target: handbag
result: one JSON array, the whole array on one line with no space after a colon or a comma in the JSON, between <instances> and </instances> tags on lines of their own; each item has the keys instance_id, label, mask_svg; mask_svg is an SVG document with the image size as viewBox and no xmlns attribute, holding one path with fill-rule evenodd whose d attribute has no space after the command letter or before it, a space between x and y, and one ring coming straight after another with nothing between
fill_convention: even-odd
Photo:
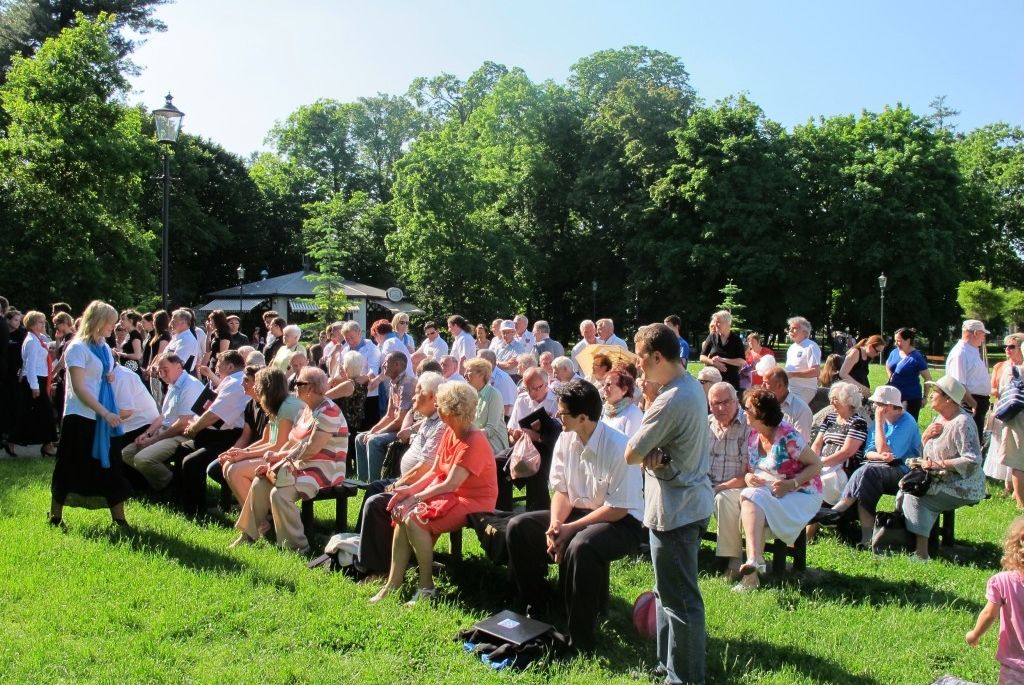
<instances>
[{"instance_id":1,"label":"handbag","mask_svg":"<svg viewBox=\"0 0 1024 685\"><path fill-rule=\"evenodd\" d=\"M932 476L930 472L925 470L919 466L915 466L899 480L899 486L902 491L908 494L918 497L922 497L927 494L932 481Z\"/></svg>"},{"instance_id":2,"label":"handbag","mask_svg":"<svg viewBox=\"0 0 1024 685\"><path fill-rule=\"evenodd\" d=\"M873 553L880 554L890 551L906 552L910 550L914 543L914 535L907 530L904 514L899 511L894 512L878 512L875 516L871 545Z\"/></svg>"},{"instance_id":3,"label":"handbag","mask_svg":"<svg viewBox=\"0 0 1024 685\"><path fill-rule=\"evenodd\" d=\"M1017 367L1012 366L1012 377L1001 393L994 411L995 418L1004 422L1010 421L1024 410L1024 381L1021 377Z\"/></svg>"},{"instance_id":4,"label":"handbag","mask_svg":"<svg viewBox=\"0 0 1024 685\"><path fill-rule=\"evenodd\" d=\"M508 561L508 548L506 540L506 535L508 523L515 514L511 512L494 511L469 514L469 523L475 531L482 549L491 562L498 565L505 565Z\"/></svg>"},{"instance_id":5,"label":"handbag","mask_svg":"<svg viewBox=\"0 0 1024 685\"><path fill-rule=\"evenodd\" d=\"M515 444L508 462L510 475L513 480L528 478L538 473L541 465L541 455L531 440L524 435Z\"/></svg>"},{"instance_id":6,"label":"handbag","mask_svg":"<svg viewBox=\"0 0 1024 685\"><path fill-rule=\"evenodd\" d=\"M400 477L401 473L401 461L404 454L409 448L409 443L404 443L398 440L389 443L386 449L386 453L381 465L381 479L396 479Z\"/></svg>"}]
</instances>

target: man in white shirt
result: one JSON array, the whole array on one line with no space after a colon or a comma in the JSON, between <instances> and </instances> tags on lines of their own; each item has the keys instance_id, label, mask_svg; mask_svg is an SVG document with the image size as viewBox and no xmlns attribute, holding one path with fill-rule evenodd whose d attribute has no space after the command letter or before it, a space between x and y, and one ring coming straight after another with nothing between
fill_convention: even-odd
<instances>
[{"instance_id":1,"label":"man in white shirt","mask_svg":"<svg viewBox=\"0 0 1024 685\"><path fill-rule=\"evenodd\" d=\"M504 320L500 326L499 331L501 338L496 347L492 348L495 354L498 367L510 374L516 374L518 364L517 359L518 355L525 352L523 345L516 338L516 326L511 320Z\"/></svg>"},{"instance_id":2,"label":"man in white shirt","mask_svg":"<svg viewBox=\"0 0 1024 685\"><path fill-rule=\"evenodd\" d=\"M606 318L598 320L596 327L597 329L597 336L602 344L619 346L625 349L629 349L627 343L622 339L615 335L614 330L614 325L613 320Z\"/></svg>"},{"instance_id":3,"label":"man in white shirt","mask_svg":"<svg viewBox=\"0 0 1024 685\"><path fill-rule=\"evenodd\" d=\"M788 334L794 342L787 350L785 370L788 374L790 391L799 396L804 402L809 404L814 397L817 386L821 360L821 351L819 347L810 337L812 329L810 322L805 317L793 317L788 320Z\"/></svg>"},{"instance_id":4,"label":"man in white shirt","mask_svg":"<svg viewBox=\"0 0 1024 685\"><path fill-rule=\"evenodd\" d=\"M165 462L173 456L179 445L188 440L184 433L194 415L193 407L203 392L205 385L185 372L183 360L174 353L165 352L157 361L158 375L168 385L161 413L135 441L124 446L122 452L123 462L143 475L154 491L164 490L171 482L173 474Z\"/></svg>"},{"instance_id":5,"label":"man in white shirt","mask_svg":"<svg viewBox=\"0 0 1024 685\"><path fill-rule=\"evenodd\" d=\"M526 490L526 507L527 511L548 510L551 501L548 490L548 477L553 449L561 430L560 424L553 418L558 410L557 400L549 387L547 374L537 366L526 370L523 379L525 392L518 395L512 408L507 426L511 445L520 439L530 439L540 455L541 461L539 470L536 474L515 481L515 485ZM499 492L496 509L506 511L512 510L512 482L504 478L499 478ZM539 409L542 415L525 426L519 424Z\"/></svg>"},{"instance_id":6,"label":"man in white shirt","mask_svg":"<svg viewBox=\"0 0 1024 685\"><path fill-rule=\"evenodd\" d=\"M457 360L452 355L444 355L440 357L440 362L443 376L446 381L458 381L465 382L466 380L458 371L459 365Z\"/></svg>"},{"instance_id":7,"label":"man in white shirt","mask_svg":"<svg viewBox=\"0 0 1024 685\"><path fill-rule=\"evenodd\" d=\"M440 335L437 325L434 321L428 321L424 326L424 339L412 359L414 366L418 367L419 363L424 359L434 359L440 361L442 357L449 354L449 347L447 343Z\"/></svg>"},{"instance_id":8,"label":"man in white shirt","mask_svg":"<svg viewBox=\"0 0 1024 685\"><path fill-rule=\"evenodd\" d=\"M217 374L220 379L216 389L216 396L203 413L191 420L183 433L188 440L178 447L177 455L180 459L181 493L186 515L197 516L206 511L206 477L209 464L218 458L220 454L235 445L242 432L245 407L250 399L243 386L245 361L237 351L229 350L217 355ZM208 367L204 367L204 373L209 373Z\"/></svg>"},{"instance_id":9,"label":"man in white shirt","mask_svg":"<svg viewBox=\"0 0 1024 685\"><path fill-rule=\"evenodd\" d=\"M515 329L515 339L523 346L523 352L532 353L534 342L534 336L528 329L528 320L526 316L519 314L514 317L513 321Z\"/></svg>"},{"instance_id":10,"label":"man in white shirt","mask_svg":"<svg viewBox=\"0 0 1024 685\"><path fill-rule=\"evenodd\" d=\"M784 420L792 425L809 445L811 442L811 430L813 419L813 414L808 404L793 392L791 392L790 383L787 372L780 367L774 365L763 376L763 387L769 390L779 402L783 413Z\"/></svg>"},{"instance_id":11,"label":"man in white shirt","mask_svg":"<svg viewBox=\"0 0 1024 685\"><path fill-rule=\"evenodd\" d=\"M469 331L470 325L466 319L459 315L453 315L448 317L447 323L449 332L452 337L452 343L450 349L451 356L455 357L459 363L459 373L464 375L464 361L476 356L476 344L475 339Z\"/></svg>"},{"instance_id":12,"label":"man in white shirt","mask_svg":"<svg viewBox=\"0 0 1024 685\"><path fill-rule=\"evenodd\" d=\"M583 372L576 359L578 354L589 345L598 344L599 341L597 337L596 326L592 320L587 319L580 322L580 331L582 338L571 350L571 356L575 373L582 376Z\"/></svg>"},{"instance_id":13,"label":"man in white shirt","mask_svg":"<svg viewBox=\"0 0 1024 685\"><path fill-rule=\"evenodd\" d=\"M124 433L122 440L124 444L132 443L161 413L152 395L137 373L131 371L122 365L114 365L115 380L113 385L115 396L115 400L119 415L122 419L122 426Z\"/></svg>"},{"instance_id":14,"label":"man in white shirt","mask_svg":"<svg viewBox=\"0 0 1024 685\"><path fill-rule=\"evenodd\" d=\"M970 319L963 322L961 339L951 349L947 356L945 367L946 374L951 376L962 384L967 390L963 400L972 411L979 437L984 435L984 421L989 405L990 379L987 367L979 352L986 341L986 336L989 332L980 320Z\"/></svg>"},{"instance_id":15,"label":"man in white shirt","mask_svg":"<svg viewBox=\"0 0 1024 685\"><path fill-rule=\"evenodd\" d=\"M172 353L180 358L187 373L193 374L200 359L200 346L196 335L191 329L191 315L187 309L177 309L172 314L170 324L172 335L171 339L164 352Z\"/></svg>"},{"instance_id":16,"label":"man in white shirt","mask_svg":"<svg viewBox=\"0 0 1024 685\"><path fill-rule=\"evenodd\" d=\"M488 349L495 351L502 340L500 329L503 319L497 318L492 321L490 326L491 338Z\"/></svg>"},{"instance_id":17,"label":"man in white shirt","mask_svg":"<svg viewBox=\"0 0 1024 685\"><path fill-rule=\"evenodd\" d=\"M531 615L542 615L554 597L546 579L549 560L559 564L559 585L562 590L561 605L568 608L568 630L571 644L580 651L592 651L596 645L594 632L597 615L607 604L609 592L609 566L612 561L634 554L645 539L641 521L643 508L641 468L625 464L626 436L601 421L601 399L593 385L577 380L565 384L558 391L558 414L563 423L563 432L557 439L552 459L549 483L554 492L549 509L521 514L509 521L506 538L510 572Z\"/></svg>"}]
</instances>

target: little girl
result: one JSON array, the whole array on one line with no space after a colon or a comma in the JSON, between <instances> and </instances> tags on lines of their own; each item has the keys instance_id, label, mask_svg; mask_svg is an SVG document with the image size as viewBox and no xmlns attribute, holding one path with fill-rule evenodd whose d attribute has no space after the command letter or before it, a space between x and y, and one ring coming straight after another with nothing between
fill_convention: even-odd
<instances>
[{"instance_id":1,"label":"little girl","mask_svg":"<svg viewBox=\"0 0 1024 685\"><path fill-rule=\"evenodd\" d=\"M998 573L989 579L986 592L987 604L980 614L974 629L966 633L966 641L971 646L977 646L981 637L999 617L1000 625L996 658L1000 663L999 685L1024 685L1024 518L1018 518L1011 525L1004 540L1003 572Z\"/></svg>"}]
</instances>

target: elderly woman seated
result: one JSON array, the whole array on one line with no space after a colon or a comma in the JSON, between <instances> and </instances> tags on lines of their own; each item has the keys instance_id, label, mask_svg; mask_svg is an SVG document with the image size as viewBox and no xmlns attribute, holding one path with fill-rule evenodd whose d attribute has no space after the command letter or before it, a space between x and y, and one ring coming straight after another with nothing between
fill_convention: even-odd
<instances>
[{"instance_id":1,"label":"elderly woman seated","mask_svg":"<svg viewBox=\"0 0 1024 685\"><path fill-rule=\"evenodd\" d=\"M883 495L895 495L899 492L898 481L910 470L905 461L921 454L921 439L916 420L903 406L900 391L895 387L884 385L877 388L869 399L875 405L875 415L865 446L865 464L851 474L839 500L832 508L832 512L827 518L819 518L822 523L833 524L839 521L846 510L856 505L861 527L861 540L857 547L867 550L870 546L877 504Z\"/></svg>"},{"instance_id":2,"label":"elderly woman seated","mask_svg":"<svg viewBox=\"0 0 1024 685\"><path fill-rule=\"evenodd\" d=\"M643 413L634 400L635 381L633 376L625 370L616 368L607 374L604 383L604 401L601 420L631 438L639 429L643 419Z\"/></svg>"},{"instance_id":3,"label":"elderly woman seated","mask_svg":"<svg viewBox=\"0 0 1024 685\"><path fill-rule=\"evenodd\" d=\"M766 526L774 536L791 545L798 538L804 527L818 511L822 501L821 462L794 427L784 422L782 410L776 397L767 389L753 389L744 395L743 401L748 425L755 430L748 434L747 449L750 472L743 477L748 487L741 490L741 519L745 533L747 560L740 568L741 580L732 590L745 592L759 588L759 577L766 569L763 556Z\"/></svg>"},{"instance_id":4,"label":"elderly woman seated","mask_svg":"<svg viewBox=\"0 0 1024 685\"><path fill-rule=\"evenodd\" d=\"M465 373L466 381L479 394L474 417L474 425L484 433L494 453L499 454L508 448L508 432L505 424L503 400L496 388L490 384L493 367L487 360L478 357L465 360Z\"/></svg>"},{"instance_id":5,"label":"elderly woman seated","mask_svg":"<svg viewBox=\"0 0 1024 685\"><path fill-rule=\"evenodd\" d=\"M318 367L307 367L302 371L297 387L297 396L306 405L294 424L284 448L277 452L266 452L267 464L258 466L236 527L242 532L230 547L251 544L269 529L266 516L272 511L279 546L307 554L310 548L304 532L296 501L313 499L321 488L336 486L344 480L348 439L348 428L342 413L336 404L325 397L328 387L327 375Z\"/></svg>"},{"instance_id":6,"label":"elderly woman seated","mask_svg":"<svg viewBox=\"0 0 1024 685\"><path fill-rule=\"evenodd\" d=\"M406 417L410 426L399 431L398 438L407 441L409 445L401 460L399 478L374 481L367 485L363 506L355 528L360 534L359 550L357 564L364 572L372 574L383 574L387 572L391 562L392 527L387 507L394 491L416 482L428 472L433 465L446 426L441 420L437 410L437 394L445 379L437 372L424 372L418 377L413 398L413 411ZM414 413L419 419L412 421Z\"/></svg>"},{"instance_id":7,"label":"elderly woman seated","mask_svg":"<svg viewBox=\"0 0 1024 685\"><path fill-rule=\"evenodd\" d=\"M386 584L369 602L376 603L402 587L411 555L415 553L419 569L419 588L406 606L436 597L432 573L434 544L442 533L458 529L466 525L469 514L493 510L497 496L497 477L494 455L486 436L473 425L478 395L468 383L450 382L441 386L437 396L437 410L446 427L432 468L418 480L407 487L395 490L387 507L395 521L390 572Z\"/></svg>"},{"instance_id":8,"label":"elderly woman seated","mask_svg":"<svg viewBox=\"0 0 1024 685\"><path fill-rule=\"evenodd\" d=\"M558 389L562 385L580 377L575 371L572 360L567 357L560 357L553 360L551 365L553 371L550 380L550 386L553 391Z\"/></svg>"},{"instance_id":9,"label":"elderly woman seated","mask_svg":"<svg viewBox=\"0 0 1024 685\"><path fill-rule=\"evenodd\" d=\"M920 497L901 491L897 498L897 505L905 514L907 530L916 536L916 556L922 560L927 560L929 535L940 513L979 502L985 496L985 480L982 465L982 450L973 417L960 406L967 391L962 384L947 375L935 382L927 382L926 386L933 386L930 406L938 415L922 435L923 455L919 465L932 474L932 483L926 494Z\"/></svg>"}]
</instances>

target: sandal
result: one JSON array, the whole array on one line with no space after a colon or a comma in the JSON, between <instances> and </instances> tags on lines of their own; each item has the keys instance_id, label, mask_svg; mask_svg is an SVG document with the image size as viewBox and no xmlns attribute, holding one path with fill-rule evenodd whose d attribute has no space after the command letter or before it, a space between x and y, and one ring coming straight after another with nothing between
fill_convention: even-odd
<instances>
[{"instance_id":1,"label":"sandal","mask_svg":"<svg viewBox=\"0 0 1024 685\"><path fill-rule=\"evenodd\" d=\"M239 536L237 539L228 545L227 549L234 549L240 547L254 544L255 540L243 532Z\"/></svg>"},{"instance_id":2,"label":"sandal","mask_svg":"<svg viewBox=\"0 0 1024 685\"><path fill-rule=\"evenodd\" d=\"M747 576L754 573L761 575L766 573L766 564L763 562L759 563L749 558L745 563L741 565L739 572L741 576Z\"/></svg>"},{"instance_id":3,"label":"sandal","mask_svg":"<svg viewBox=\"0 0 1024 685\"><path fill-rule=\"evenodd\" d=\"M412 598L404 604L407 607L413 607L419 602L429 603L437 597L437 590L436 586L431 588L422 588L418 589Z\"/></svg>"},{"instance_id":4,"label":"sandal","mask_svg":"<svg viewBox=\"0 0 1024 685\"><path fill-rule=\"evenodd\" d=\"M368 603L375 604L379 602L389 595L392 590L397 590L401 588L393 588L385 584L378 593L368 600Z\"/></svg>"}]
</instances>

